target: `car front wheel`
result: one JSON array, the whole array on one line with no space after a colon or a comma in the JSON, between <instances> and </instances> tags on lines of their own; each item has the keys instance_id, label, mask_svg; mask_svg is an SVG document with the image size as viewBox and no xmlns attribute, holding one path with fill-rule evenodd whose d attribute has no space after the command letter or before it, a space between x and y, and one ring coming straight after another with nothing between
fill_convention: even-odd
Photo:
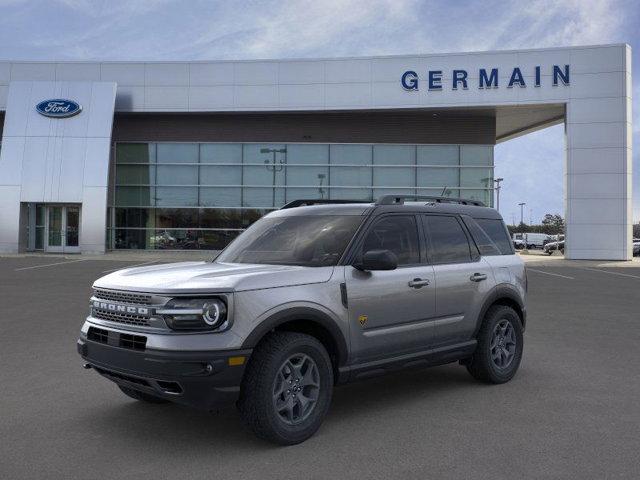
<instances>
[{"instance_id":1,"label":"car front wheel","mask_svg":"<svg viewBox=\"0 0 640 480\"><path fill-rule=\"evenodd\" d=\"M328 410L332 398L333 380L332 363L323 345L314 337L296 332L274 332L264 339L256 348L253 353L242 383L238 407L244 423L259 437L277 444L286 445L297 444L311 437L319 428Z\"/></svg>"}]
</instances>

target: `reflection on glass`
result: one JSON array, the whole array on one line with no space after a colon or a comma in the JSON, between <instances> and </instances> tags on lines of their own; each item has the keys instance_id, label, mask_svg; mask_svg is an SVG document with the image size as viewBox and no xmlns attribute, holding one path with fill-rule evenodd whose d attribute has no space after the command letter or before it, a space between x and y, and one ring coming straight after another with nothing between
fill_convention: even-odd
<instances>
[{"instance_id":1,"label":"reflection on glass","mask_svg":"<svg viewBox=\"0 0 640 480\"><path fill-rule=\"evenodd\" d=\"M62 207L49 207L49 225L48 246L54 247L58 246L62 246Z\"/></svg>"},{"instance_id":2,"label":"reflection on glass","mask_svg":"<svg viewBox=\"0 0 640 480\"><path fill-rule=\"evenodd\" d=\"M162 143L120 143L116 145L115 190L112 203L115 208L113 242L121 248L155 248L172 242L156 240L158 229L165 228L182 238L187 238L177 230L193 228L235 228L226 226L231 223L245 228L266 212L297 199L352 199L358 201L369 201L387 194L424 194L436 196L475 198L491 205L493 182L493 145L427 145L355 144L187 143ZM175 240L174 245L193 245ZM228 216L231 211L237 211L237 216ZM183 211L199 212L194 216ZM117 232L126 228L127 234Z\"/></svg>"},{"instance_id":3,"label":"reflection on glass","mask_svg":"<svg viewBox=\"0 0 640 480\"><path fill-rule=\"evenodd\" d=\"M77 247L79 244L79 207L66 207L66 246L73 247Z\"/></svg>"}]
</instances>

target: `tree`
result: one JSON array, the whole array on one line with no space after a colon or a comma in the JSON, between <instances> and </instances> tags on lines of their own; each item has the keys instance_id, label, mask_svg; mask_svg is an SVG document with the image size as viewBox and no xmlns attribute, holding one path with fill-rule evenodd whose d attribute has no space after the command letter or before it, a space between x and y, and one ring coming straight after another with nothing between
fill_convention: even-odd
<instances>
[{"instance_id":1,"label":"tree","mask_svg":"<svg viewBox=\"0 0 640 480\"><path fill-rule=\"evenodd\" d=\"M542 220L542 227L543 233L554 234L564 233L565 226L564 221L561 215L557 214L546 214Z\"/></svg>"}]
</instances>

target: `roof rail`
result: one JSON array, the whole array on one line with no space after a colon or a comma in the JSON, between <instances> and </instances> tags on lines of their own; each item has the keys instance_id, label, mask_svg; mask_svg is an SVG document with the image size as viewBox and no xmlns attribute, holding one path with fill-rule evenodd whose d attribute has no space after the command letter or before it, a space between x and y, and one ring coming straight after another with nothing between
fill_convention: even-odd
<instances>
[{"instance_id":1,"label":"roof rail","mask_svg":"<svg viewBox=\"0 0 640 480\"><path fill-rule=\"evenodd\" d=\"M465 205L484 207L484 203L480 201L460 198L450 197L429 196L417 195L385 195L376 200L376 205L383 205L404 204L406 199L425 200L435 203L455 203Z\"/></svg>"},{"instance_id":2,"label":"roof rail","mask_svg":"<svg viewBox=\"0 0 640 480\"><path fill-rule=\"evenodd\" d=\"M303 206L307 206L327 204L340 204L363 203L373 203L368 200L360 200L338 199L333 200L325 199L300 199L289 202L279 209L286 209L299 207Z\"/></svg>"}]
</instances>

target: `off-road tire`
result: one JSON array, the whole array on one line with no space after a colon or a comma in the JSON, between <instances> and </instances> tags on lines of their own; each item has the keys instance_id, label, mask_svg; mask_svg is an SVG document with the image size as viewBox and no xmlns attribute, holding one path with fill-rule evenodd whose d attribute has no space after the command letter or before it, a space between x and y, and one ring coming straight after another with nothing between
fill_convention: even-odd
<instances>
[{"instance_id":1,"label":"off-road tire","mask_svg":"<svg viewBox=\"0 0 640 480\"><path fill-rule=\"evenodd\" d=\"M240 397L237 405L243 422L260 438L281 445L291 445L300 443L312 436L319 428L330 406L334 381L332 364L326 350L318 340L310 335L294 332L273 332L260 342L252 354L242 381ZM289 426L277 411L274 396L276 380L287 360L296 354L310 357L317 367L318 379L317 400L305 419L301 419L299 424Z\"/></svg>"},{"instance_id":2,"label":"off-road tire","mask_svg":"<svg viewBox=\"0 0 640 480\"><path fill-rule=\"evenodd\" d=\"M466 368L475 379L486 383L499 384L507 382L513 378L517 371L521 361L523 350L523 335L521 319L513 308L502 305L493 305L486 313L477 336L477 346L473 355L466 364ZM493 361L491 344L496 326L506 320L511 325L516 342L515 351L510 363L502 369Z\"/></svg>"},{"instance_id":3,"label":"off-road tire","mask_svg":"<svg viewBox=\"0 0 640 480\"><path fill-rule=\"evenodd\" d=\"M143 392L138 391L124 386L118 385L119 389L127 396L136 400L141 401L148 403L159 404L168 403L169 401L165 399Z\"/></svg>"}]
</instances>

